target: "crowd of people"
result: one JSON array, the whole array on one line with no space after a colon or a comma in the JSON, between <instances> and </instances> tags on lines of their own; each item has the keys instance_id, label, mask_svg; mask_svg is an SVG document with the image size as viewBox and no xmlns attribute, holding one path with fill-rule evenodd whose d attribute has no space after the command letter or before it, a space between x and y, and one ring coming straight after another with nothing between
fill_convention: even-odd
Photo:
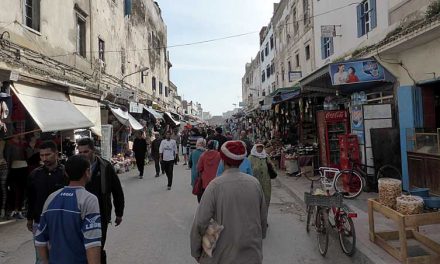
<instances>
[{"instance_id":1,"label":"crowd of people","mask_svg":"<svg viewBox=\"0 0 440 264\"><path fill-rule=\"evenodd\" d=\"M199 204L191 232L191 254L200 263L231 263L240 260L249 260L253 263L262 263L262 240L266 235L268 207L270 203L271 187L269 168L270 163L262 143L252 144L243 130L237 139L225 136L221 127L214 129L185 126L182 131L168 129L163 136L155 132L150 143L141 132L135 135L132 150L141 180L144 175L145 160L154 159L156 178L165 173L167 177L167 189L171 190L173 179L173 167L179 163L179 156L183 156L183 165L191 170L191 180L192 192L197 198ZM25 193L27 204L27 229L33 234L35 247L36 263L107 263L106 253L104 249L109 225L113 220L116 226L121 225L125 206L124 193L117 173L112 163L101 158L96 151L94 141L89 138L83 138L76 142L76 155L72 155L63 166L60 162L57 144L53 141L40 142L38 148L40 166L35 166L29 176ZM214 223L221 228L221 237L218 233L215 243L216 251L212 246L207 252L206 245L202 245L203 237L208 234L207 228ZM232 248L228 245L232 241L237 245Z\"/></svg>"}]
</instances>

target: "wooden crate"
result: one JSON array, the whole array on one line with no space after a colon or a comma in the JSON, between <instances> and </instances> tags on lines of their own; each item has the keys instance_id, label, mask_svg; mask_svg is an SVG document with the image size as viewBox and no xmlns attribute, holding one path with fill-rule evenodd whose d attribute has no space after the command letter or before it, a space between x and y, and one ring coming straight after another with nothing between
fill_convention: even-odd
<instances>
[{"instance_id":1,"label":"wooden crate","mask_svg":"<svg viewBox=\"0 0 440 264\"><path fill-rule=\"evenodd\" d=\"M404 215L388 207L381 204L375 199L368 199L369 230L370 240L381 247L391 255L403 263L410 264L429 264L440 263L440 244L424 235L419 232L419 227L425 225L440 224L440 212L426 213L414 215ZM374 211L378 212L395 222L398 227L398 231L391 231L375 232L374 217ZM438 255L426 255L414 257L408 257L408 239L414 239L437 254ZM399 247L392 246L388 241L397 240L399 241Z\"/></svg>"}]
</instances>

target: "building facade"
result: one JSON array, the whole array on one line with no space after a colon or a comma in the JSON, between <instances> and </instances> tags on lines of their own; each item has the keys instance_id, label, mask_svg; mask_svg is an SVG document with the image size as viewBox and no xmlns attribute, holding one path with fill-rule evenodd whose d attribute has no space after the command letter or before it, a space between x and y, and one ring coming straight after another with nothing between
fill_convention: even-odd
<instances>
[{"instance_id":1,"label":"building facade","mask_svg":"<svg viewBox=\"0 0 440 264\"><path fill-rule=\"evenodd\" d=\"M17 1L7 0L2 2L0 15L5 22L1 31L6 32L5 39L9 44L3 53L21 53L13 59L1 59L0 68L6 71L16 71L22 76L31 76L46 80L53 79L72 87L78 86L85 90L105 96L111 94L125 98L124 93L134 94L134 100L157 101L164 106L168 103L167 92L169 88L169 60L167 47L167 30L157 3L151 0L98 1L84 0L55 1L41 0Z\"/></svg>"}]
</instances>

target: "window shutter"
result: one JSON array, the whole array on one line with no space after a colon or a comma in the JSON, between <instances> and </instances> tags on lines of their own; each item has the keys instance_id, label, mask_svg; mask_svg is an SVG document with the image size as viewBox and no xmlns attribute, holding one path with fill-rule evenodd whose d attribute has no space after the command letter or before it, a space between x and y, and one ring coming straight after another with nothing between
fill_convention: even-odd
<instances>
[{"instance_id":1,"label":"window shutter","mask_svg":"<svg viewBox=\"0 0 440 264\"><path fill-rule=\"evenodd\" d=\"M363 25L362 20L363 22L362 11L362 4L359 4L357 7L357 27L358 35L357 33L358 38L362 36L363 34Z\"/></svg>"},{"instance_id":2,"label":"window shutter","mask_svg":"<svg viewBox=\"0 0 440 264\"><path fill-rule=\"evenodd\" d=\"M132 11L132 0L125 0L124 3L124 16L130 16Z\"/></svg>"},{"instance_id":3,"label":"window shutter","mask_svg":"<svg viewBox=\"0 0 440 264\"><path fill-rule=\"evenodd\" d=\"M330 46L330 55L333 55L334 53L334 41L333 43L334 38L332 37L331 36L329 44Z\"/></svg>"},{"instance_id":4,"label":"window shutter","mask_svg":"<svg viewBox=\"0 0 440 264\"><path fill-rule=\"evenodd\" d=\"M325 38L323 37L321 37L321 57L323 60L326 59L325 52Z\"/></svg>"},{"instance_id":5,"label":"window shutter","mask_svg":"<svg viewBox=\"0 0 440 264\"><path fill-rule=\"evenodd\" d=\"M377 27L377 15L376 0L370 0L370 7L371 5L370 11L371 25L371 29L373 29Z\"/></svg>"}]
</instances>

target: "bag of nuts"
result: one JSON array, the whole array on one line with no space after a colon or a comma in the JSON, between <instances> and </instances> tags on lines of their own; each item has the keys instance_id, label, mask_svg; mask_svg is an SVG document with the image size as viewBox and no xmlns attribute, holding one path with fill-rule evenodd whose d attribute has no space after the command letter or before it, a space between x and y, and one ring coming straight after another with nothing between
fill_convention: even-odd
<instances>
[{"instance_id":1,"label":"bag of nuts","mask_svg":"<svg viewBox=\"0 0 440 264\"><path fill-rule=\"evenodd\" d=\"M423 198L422 198L418 196L412 196L403 195L397 198L397 211L402 214L405 215L410 215L423 213Z\"/></svg>"},{"instance_id":2,"label":"bag of nuts","mask_svg":"<svg viewBox=\"0 0 440 264\"><path fill-rule=\"evenodd\" d=\"M382 178L378 180L378 189L379 195L378 202L382 204L391 208L396 209L396 198L402 195L402 183L400 180L389 178Z\"/></svg>"}]
</instances>

